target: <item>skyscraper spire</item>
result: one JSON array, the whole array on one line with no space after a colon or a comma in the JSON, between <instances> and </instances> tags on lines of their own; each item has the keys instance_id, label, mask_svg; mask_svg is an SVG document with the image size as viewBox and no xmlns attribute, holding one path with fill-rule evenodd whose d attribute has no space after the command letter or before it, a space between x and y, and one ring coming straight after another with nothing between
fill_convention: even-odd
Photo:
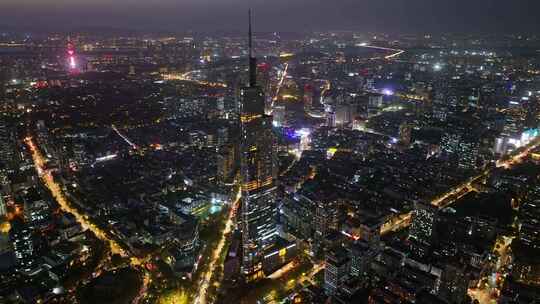
<instances>
[{"instance_id":1,"label":"skyscraper spire","mask_svg":"<svg viewBox=\"0 0 540 304\"><path fill-rule=\"evenodd\" d=\"M243 250L242 271L248 281L261 278L263 274L263 266L269 263L264 259L274 247L277 234L277 225L276 182L277 174L275 141L272 129L272 116L265 114L265 96L263 88L256 83L257 68L257 62L253 52L253 44L251 15L251 9L249 15L248 45L249 79L249 84L241 89L240 120L241 134L239 142L242 201L241 213L242 217L242 246Z\"/></svg>"},{"instance_id":2,"label":"skyscraper spire","mask_svg":"<svg viewBox=\"0 0 540 304\"><path fill-rule=\"evenodd\" d=\"M249 58L251 58L253 57L252 50L252 26L251 13L251 9L249 9L248 13L249 23L248 38Z\"/></svg>"},{"instance_id":3,"label":"skyscraper spire","mask_svg":"<svg viewBox=\"0 0 540 304\"><path fill-rule=\"evenodd\" d=\"M249 38L248 42L249 54L249 87L253 87L257 85L256 77L257 71L257 63L256 59L253 55L252 36L252 20L251 22L252 17L251 8L249 11L249 30L248 34Z\"/></svg>"}]
</instances>

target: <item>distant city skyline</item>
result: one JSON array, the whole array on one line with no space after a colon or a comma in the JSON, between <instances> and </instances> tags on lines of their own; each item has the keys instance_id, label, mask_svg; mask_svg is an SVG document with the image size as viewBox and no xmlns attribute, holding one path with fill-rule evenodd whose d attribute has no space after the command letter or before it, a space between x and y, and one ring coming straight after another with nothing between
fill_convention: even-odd
<instances>
[{"instance_id":1,"label":"distant city skyline","mask_svg":"<svg viewBox=\"0 0 540 304\"><path fill-rule=\"evenodd\" d=\"M540 35L539 0L40 0L0 0L0 279L0 303L227 304L231 303L450 304L536 303L540 296Z\"/></svg>"},{"instance_id":2,"label":"distant city skyline","mask_svg":"<svg viewBox=\"0 0 540 304\"><path fill-rule=\"evenodd\" d=\"M447 1L413 0L409 1L389 0L344 0L332 1L310 0L285 0L265 1L229 0L225 1L211 0L161 0L149 1L119 0L112 3L108 1L27 0L20 1L4 0L0 5L0 28L35 30L76 30L80 28L95 27L176 32L187 31L215 31L219 30L234 31L244 29L246 11L251 7L257 19L257 31L359 30L372 31L426 33L448 32L493 33L536 33L540 28L540 21L536 15L540 7L540 3L531 0L513 1L510 5L503 0Z\"/></svg>"}]
</instances>

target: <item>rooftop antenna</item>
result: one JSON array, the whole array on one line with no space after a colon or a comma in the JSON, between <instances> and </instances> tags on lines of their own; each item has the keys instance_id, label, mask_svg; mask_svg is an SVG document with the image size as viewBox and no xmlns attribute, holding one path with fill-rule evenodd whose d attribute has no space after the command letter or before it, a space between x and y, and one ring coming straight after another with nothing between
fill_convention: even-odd
<instances>
[{"instance_id":1,"label":"rooftop antenna","mask_svg":"<svg viewBox=\"0 0 540 304\"><path fill-rule=\"evenodd\" d=\"M249 87L253 87L257 85L256 79L257 69L257 63L256 59L253 55L252 36L252 12L250 8L248 13L249 21L249 27L248 34L249 38L248 42L249 54Z\"/></svg>"},{"instance_id":2,"label":"rooftop antenna","mask_svg":"<svg viewBox=\"0 0 540 304\"><path fill-rule=\"evenodd\" d=\"M249 58L251 58L253 57L252 50L252 14L251 9L249 9L248 14L248 22L249 26L248 35L249 43L248 41L249 53Z\"/></svg>"}]
</instances>

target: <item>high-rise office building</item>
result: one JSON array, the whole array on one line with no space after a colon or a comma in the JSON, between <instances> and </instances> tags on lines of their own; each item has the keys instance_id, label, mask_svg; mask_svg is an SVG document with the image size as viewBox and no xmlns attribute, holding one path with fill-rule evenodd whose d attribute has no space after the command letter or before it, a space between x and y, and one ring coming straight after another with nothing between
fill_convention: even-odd
<instances>
[{"instance_id":1,"label":"high-rise office building","mask_svg":"<svg viewBox=\"0 0 540 304\"><path fill-rule=\"evenodd\" d=\"M307 111L311 110L313 103L314 96L313 87L311 84L306 84L304 87L304 95L303 99L304 103L304 109Z\"/></svg>"},{"instance_id":2,"label":"high-rise office building","mask_svg":"<svg viewBox=\"0 0 540 304\"><path fill-rule=\"evenodd\" d=\"M520 216L521 226L519 236L520 241L525 245L536 249L540 249L540 187L536 187L531 189L524 200L524 201L520 207Z\"/></svg>"},{"instance_id":3,"label":"high-rise office building","mask_svg":"<svg viewBox=\"0 0 540 304\"><path fill-rule=\"evenodd\" d=\"M35 264L35 259L34 255L35 251L33 232L22 220L17 220L12 222L12 228L10 231L10 238L12 242L13 248L17 263L17 269L22 272L30 272Z\"/></svg>"},{"instance_id":4,"label":"high-rise office building","mask_svg":"<svg viewBox=\"0 0 540 304\"><path fill-rule=\"evenodd\" d=\"M363 279L367 278L369 276L370 268L371 263L373 262L380 251L379 247L376 242L368 242L361 240L359 240L350 245L347 249L348 249L350 258L350 275L356 277Z\"/></svg>"},{"instance_id":5,"label":"high-rise office building","mask_svg":"<svg viewBox=\"0 0 540 304\"><path fill-rule=\"evenodd\" d=\"M219 148L229 143L229 129L226 127L219 127L221 128L217 129L217 147Z\"/></svg>"},{"instance_id":6,"label":"high-rise office building","mask_svg":"<svg viewBox=\"0 0 540 304\"><path fill-rule=\"evenodd\" d=\"M251 280L262 276L263 259L266 251L274 244L277 234L277 208L275 195L276 191L275 181L277 174L275 162L275 139L272 132L272 116L264 114L265 101L263 89L257 83L256 75L257 64L252 52L251 12L250 14L249 31L249 84L241 89L240 95L241 99L240 112L241 128L240 151L240 170L242 186L242 222L243 256L242 270L247 280Z\"/></svg>"},{"instance_id":7,"label":"high-rise office building","mask_svg":"<svg viewBox=\"0 0 540 304\"><path fill-rule=\"evenodd\" d=\"M325 261L324 284L324 288L327 295L331 295L335 294L347 279L349 274L350 263L350 259L348 255L346 250L342 247L337 247L329 251L326 255Z\"/></svg>"},{"instance_id":8,"label":"high-rise office building","mask_svg":"<svg viewBox=\"0 0 540 304\"><path fill-rule=\"evenodd\" d=\"M3 196L1 192L0 193L0 218L2 218L7 215L7 210L6 203Z\"/></svg>"},{"instance_id":9,"label":"high-rise office building","mask_svg":"<svg viewBox=\"0 0 540 304\"><path fill-rule=\"evenodd\" d=\"M224 145L219 148L219 152L217 156L217 176L218 180L222 183L230 183L234 179L235 167L235 160L236 148L234 144L227 144L229 145Z\"/></svg>"},{"instance_id":10,"label":"high-rise office building","mask_svg":"<svg viewBox=\"0 0 540 304\"><path fill-rule=\"evenodd\" d=\"M331 112L327 112L326 121L328 122L326 123L328 127L332 127L332 128L336 127L336 113L333 111L329 111Z\"/></svg>"},{"instance_id":11,"label":"high-rise office building","mask_svg":"<svg viewBox=\"0 0 540 304\"><path fill-rule=\"evenodd\" d=\"M368 98L367 117L371 117L377 114L382 107L383 105L383 95L381 94L370 94Z\"/></svg>"},{"instance_id":12,"label":"high-rise office building","mask_svg":"<svg viewBox=\"0 0 540 304\"><path fill-rule=\"evenodd\" d=\"M411 252L418 258L422 258L426 256L434 238L435 226L437 218L437 207L422 203L415 203L415 208L412 213L412 221L409 232L409 240L411 244Z\"/></svg>"},{"instance_id":13,"label":"high-rise office building","mask_svg":"<svg viewBox=\"0 0 540 304\"><path fill-rule=\"evenodd\" d=\"M5 95L6 91L6 85L8 80L7 77L7 72L5 68L0 68L0 97L2 97Z\"/></svg>"},{"instance_id":14,"label":"high-rise office building","mask_svg":"<svg viewBox=\"0 0 540 304\"><path fill-rule=\"evenodd\" d=\"M11 126L8 122L8 118L4 116L0 115L0 188L8 184L9 183L8 176L9 174L14 172L14 169L16 164L15 159L14 141L13 130Z\"/></svg>"},{"instance_id":15,"label":"high-rise office building","mask_svg":"<svg viewBox=\"0 0 540 304\"><path fill-rule=\"evenodd\" d=\"M431 242L434 235L434 228L436 220L436 215L437 211L436 207L422 203L415 203L415 209L412 215L412 221L409 233L409 238L427 242Z\"/></svg>"},{"instance_id":16,"label":"high-rise office building","mask_svg":"<svg viewBox=\"0 0 540 304\"><path fill-rule=\"evenodd\" d=\"M403 145L408 146L411 144L412 134L412 125L406 122L403 122L399 127L399 133L400 141Z\"/></svg>"},{"instance_id":17,"label":"high-rise office building","mask_svg":"<svg viewBox=\"0 0 540 304\"><path fill-rule=\"evenodd\" d=\"M525 120L524 124L526 129L537 128L539 127L539 123L538 116L540 112L540 102L538 98L536 97L531 97L526 101L528 102L524 105L525 111Z\"/></svg>"},{"instance_id":18,"label":"high-rise office building","mask_svg":"<svg viewBox=\"0 0 540 304\"><path fill-rule=\"evenodd\" d=\"M479 157L480 150L480 146L477 140L470 136L465 136L458 132L448 132L443 135L441 142L441 150L456 161L459 167L463 169L475 169L477 165L477 161Z\"/></svg>"},{"instance_id":19,"label":"high-rise office building","mask_svg":"<svg viewBox=\"0 0 540 304\"><path fill-rule=\"evenodd\" d=\"M341 104L337 106L336 105L335 116L335 123L336 125L341 127L345 126L351 122L351 105L349 104Z\"/></svg>"},{"instance_id":20,"label":"high-rise office building","mask_svg":"<svg viewBox=\"0 0 540 304\"><path fill-rule=\"evenodd\" d=\"M458 159L458 166L463 169L476 169L480 151L479 143L475 142L471 142L463 141L460 146L460 151Z\"/></svg>"},{"instance_id":21,"label":"high-rise office building","mask_svg":"<svg viewBox=\"0 0 540 304\"><path fill-rule=\"evenodd\" d=\"M273 113L273 124L277 127L282 127L285 125L286 117L286 107L283 105L276 105L278 106L274 106Z\"/></svg>"}]
</instances>

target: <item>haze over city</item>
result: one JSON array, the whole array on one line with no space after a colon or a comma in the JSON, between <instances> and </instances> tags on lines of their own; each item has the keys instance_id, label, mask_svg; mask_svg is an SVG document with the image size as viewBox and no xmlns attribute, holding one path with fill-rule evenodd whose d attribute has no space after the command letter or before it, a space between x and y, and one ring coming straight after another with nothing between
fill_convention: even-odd
<instances>
[{"instance_id":1,"label":"haze over city","mask_svg":"<svg viewBox=\"0 0 540 304\"><path fill-rule=\"evenodd\" d=\"M540 22L538 1L458 0L454 1L416 0L254 0L116 0L3 0L0 4L0 304L361 304L540 304Z\"/></svg>"},{"instance_id":2,"label":"haze over city","mask_svg":"<svg viewBox=\"0 0 540 304\"><path fill-rule=\"evenodd\" d=\"M242 30L245 25L245 12L251 7L256 13L258 31L278 31L337 30L375 30L393 32L457 32L508 33L513 32L536 33L540 28L537 12L540 8L540 2L532 0L506 1L502 0L448 1L418 0L405 1L399 0L342 0L332 1L310 0L277 0L273 1L227 0L156 0L150 1L128 0L107 1L103 0L90 1L82 0L69 1L61 0L4 0L0 5L0 25L33 29L72 30L84 27L111 27L123 29L175 31L192 31Z\"/></svg>"}]
</instances>

